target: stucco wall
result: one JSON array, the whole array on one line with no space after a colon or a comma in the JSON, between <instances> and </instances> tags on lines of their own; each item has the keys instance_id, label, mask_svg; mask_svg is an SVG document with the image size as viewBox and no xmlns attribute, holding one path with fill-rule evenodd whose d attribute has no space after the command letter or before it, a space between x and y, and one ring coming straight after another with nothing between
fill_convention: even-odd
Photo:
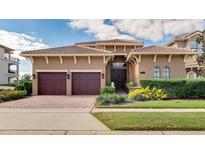
<instances>
[{"instance_id":1,"label":"stucco wall","mask_svg":"<svg viewBox=\"0 0 205 154\"><path fill-rule=\"evenodd\" d=\"M69 71L75 69L79 70L101 70L105 75L106 77L105 64L103 64L103 57L91 57L91 62L89 65L88 61L88 57L77 57L77 64L74 64L74 62L73 57L63 57L63 64L60 64L60 62L59 57L49 57L49 64L46 64L45 58L43 57L34 57L33 72L35 75L36 73L36 79L33 80L33 95L37 95L38 93L38 82L37 84L38 78L38 74L36 70L68 70L68 72L70 75L70 79L67 79L67 95L71 95L72 93L71 89L72 85L72 73ZM101 76L101 86L102 88L105 84L105 77L103 80Z\"/></svg>"},{"instance_id":2,"label":"stucco wall","mask_svg":"<svg viewBox=\"0 0 205 154\"><path fill-rule=\"evenodd\" d=\"M8 61L4 60L0 60L0 84L8 84ZM4 59L4 55L5 51L4 49L0 47L0 59Z\"/></svg>"},{"instance_id":3,"label":"stucco wall","mask_svg":"<svg viewBox=\"0 0 205 154\"><path fill-rule=\"evenodd\" d=\"M157 60L155 63L153 59L154 59L153 56L144 55L141 57L141 61L139 64L139 79L148 79L153 78L153 68L156 66L160 67L161 71L161 77L163 77L163 69L166 65L167 66L170 68L170 78L185 78L186 76L186 71L184 61L184 56L180 55L175 56L174 54L172 57L171 62L168 62L168 56L157 56ZM140 72L145 72L145 74L140 74Z\"/></svg>"}]
</instances>

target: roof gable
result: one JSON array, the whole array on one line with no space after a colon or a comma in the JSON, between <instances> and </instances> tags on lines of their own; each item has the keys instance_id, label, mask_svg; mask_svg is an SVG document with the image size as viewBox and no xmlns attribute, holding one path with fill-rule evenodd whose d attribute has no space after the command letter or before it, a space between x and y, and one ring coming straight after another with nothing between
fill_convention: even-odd
<instances>
[{"instance_id":1,"label":"roof gable","mask_svg":"<svg viewBox=\"0 0 205 154\"><path fill-rule=\"evenodd\" d=\"M196 31L188 33L181 34L176 36L170 41L165 45L167 46L171 45L177 41L184 41L195 35L200 34L198 35L203 35L203 31L197 30Z\"/></svg>"},{"instance_id":2,"label":"roof gable","mask_svg":"<svg viewBox=\"0 0 205 154\"><path fill-rule=\"evenodd\" d=\"M74 44L76 45L85 46L89 45L87 46L92 45L144 45L144 43L136 40L126 39L112 39L108 40L102 40L96 41L82 42Z\"/></svg>"},{"instance_id":3,"label":"roof gable","mask_svg":"<svg viewBox=\"0 0 205 154\"><path fill-rule=\"evenodd\" d=\"M32 56L39 55L108 55L112 54L112 52L105 50L98 49L86 47L74 46L66 46L62 47L50 48L34 50L29 51L25 51L20 54L24 56L29 55L34 55Z\"/></svg>"}]
</instances>

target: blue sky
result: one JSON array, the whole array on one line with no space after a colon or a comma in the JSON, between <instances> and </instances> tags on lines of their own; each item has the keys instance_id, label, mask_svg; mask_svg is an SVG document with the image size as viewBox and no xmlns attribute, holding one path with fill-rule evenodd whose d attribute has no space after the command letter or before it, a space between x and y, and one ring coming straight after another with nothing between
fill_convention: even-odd
<instances>
[{"instance_id":1,"label":"blue sky","mask_svg":"<svg viewBox=\"0 0 205 154\"><path fill-rule=\"evenodd\" d=\"M146 20L108 20L110 19L102 20L67 20L63 19L61 20L0 20L0 44L3 44L15 49L16 51L14 55L18 57L19 52L21 51L33 49L71 45L77 42L95 40L99 40L117 38L136 39L145 43L145 46L152 45L163 45L176 35L183 33L192 31L198 29L203 29L205 24L203 20L198 19L198 20ZM31 63L21 58L20 65L20 73L31 73Z\"/></svg>"}]
</instances>

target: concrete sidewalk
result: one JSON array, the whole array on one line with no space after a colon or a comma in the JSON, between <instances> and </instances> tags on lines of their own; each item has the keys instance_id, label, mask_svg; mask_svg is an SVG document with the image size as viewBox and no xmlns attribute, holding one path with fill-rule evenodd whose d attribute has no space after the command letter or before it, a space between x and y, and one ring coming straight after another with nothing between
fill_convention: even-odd
<instances>
[{"instance_id":1,"label":"concrete sidewalk","mask_svg":"<svg viewBox=\"0 0 205 154\"><path fill-rule=\"evenodd\" d=\"M70 108L65 109L0 109L0 131L26 131L24 132L31 131L56 131L61 134L61 133L65 134L62 131L96 131L104 131L109 130L106 126L89 113L91 109L89 108Z\"/></svg>"},{"instance_id":2,"label":"concrete sidewalk","mask_svg":"<svg viewBox=\"0 0 205 154\"><path fill-rule=\"evenodd\" d=\"M22 130L3 130L5 131L0 130L0 135L205 135L205 131L118 131L100 130L91 130L83 131L71 130L26 130L28 131Z\"/></svg>"},{"instance_id":3,"label":"concrete sidewalk","mask_svg":"<svg viewBox=\"0 0 205 154\"><path fill-rule=\"evenodd\" d=\"M205 109L135 109L131 108L133 109L129 108L131 109L125 108L95 108L90 112L205 112Z\"/></svg>"}]
</instances>

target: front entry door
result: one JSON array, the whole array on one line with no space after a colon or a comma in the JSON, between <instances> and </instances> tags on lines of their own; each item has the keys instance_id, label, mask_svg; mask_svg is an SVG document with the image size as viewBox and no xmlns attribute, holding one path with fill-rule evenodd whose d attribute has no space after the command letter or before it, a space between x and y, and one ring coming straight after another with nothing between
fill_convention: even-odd
<instances>
[{"instance_id":1,"label":"front entry door","mask_svg":"<svg viewBox=\"0 0 205 154\"><path fill-rule=\"evenodd\" d=\"M115 86L116 90L122 90L124 89L124 85L126 82L126 73L127 75L126 69L112 69L111 72L111 81L115 83Z\"/></svg>"}]
</instances>

